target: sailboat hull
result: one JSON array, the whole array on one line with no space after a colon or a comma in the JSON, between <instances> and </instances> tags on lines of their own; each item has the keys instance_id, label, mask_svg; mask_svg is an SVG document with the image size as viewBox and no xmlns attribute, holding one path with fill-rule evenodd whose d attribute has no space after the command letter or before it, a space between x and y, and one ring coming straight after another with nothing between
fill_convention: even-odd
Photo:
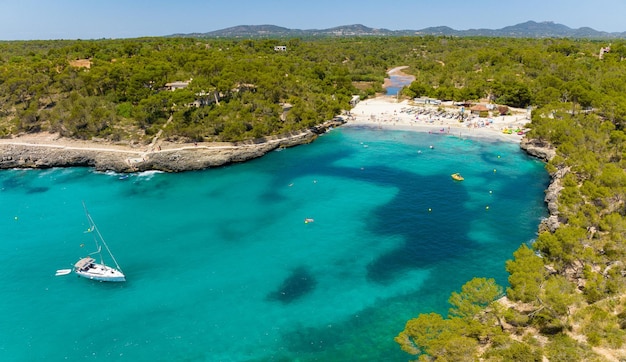
<instances>
[{"instance_id":1,"label":"sailboat hull","mask_svg":"<svg viewBox=\"0 0 626 362\"><path fill-rule=\"evenodd\" d=\"M83 269L76 268L75 273L79 276L88 279L109 282L126 282L125 275L118 270L102 264L93 263L87 268L81 268Z\"/></svg>"}]
</instances>

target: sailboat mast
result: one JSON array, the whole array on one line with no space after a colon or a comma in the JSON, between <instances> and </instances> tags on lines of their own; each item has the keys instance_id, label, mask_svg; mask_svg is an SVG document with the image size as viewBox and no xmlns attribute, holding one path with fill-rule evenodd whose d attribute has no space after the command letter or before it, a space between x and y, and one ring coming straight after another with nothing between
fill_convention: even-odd
<instances>
[{"instance_id":1,"label":"sailboat mast","mask_svg":"<svg viewBox=\"0 0 626 362\"><path fill-rule=\"evenodd\" d=\"M92 218L88 211L84 202L83 200L83 206L91 228L93 233L93 231L95 231L99 239L102 243L107 251L109 255L115 264L116 268L121 272L122 272L122 270L109 248ZM103 259L101 254L101 262L104 266L104 261ZM96 238L96 240L96 245L98 242Z\"/></svg>"}]
</instances>

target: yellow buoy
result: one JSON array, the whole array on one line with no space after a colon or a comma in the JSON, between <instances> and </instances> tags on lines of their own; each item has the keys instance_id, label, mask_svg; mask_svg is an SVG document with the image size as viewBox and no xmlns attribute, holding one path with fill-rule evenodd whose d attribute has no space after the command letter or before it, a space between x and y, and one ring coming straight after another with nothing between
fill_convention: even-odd
<instances>
[{"instance_id":1,"label":"yellow buoy","mask_svg":"<svg viewBox=\"0 0 626 362\"><path fill-rule=\"evenodd\" d=\"M496 169L494 169L493 172L496 173Z\"/></svg>"}]
</instances>

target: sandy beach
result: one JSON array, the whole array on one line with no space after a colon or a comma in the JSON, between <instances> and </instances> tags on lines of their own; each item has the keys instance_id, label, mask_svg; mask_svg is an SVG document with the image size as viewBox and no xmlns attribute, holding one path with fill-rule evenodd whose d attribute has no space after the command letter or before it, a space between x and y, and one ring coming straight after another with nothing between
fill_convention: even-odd
<instances>
[{"instance_id":1,"label":"sandy beach","mask_svg":"<svg viewBox=\"0 0 626 362\"><path fill-rule=\"evenodd\" d=\"M445 133L461 137L478 138L520 143L523 137L515 132L505 134L505 130L523 130L525 125L530 122L525 111L521 110L514 111L512 115L484 118L472 115L466 110L464 122L459 122L460 107L454 105L450 102L439 105L419 104L406 100L399 101L395 96L382 96L361 101L348 113L346 126L365 126L386 129L408 130L420 132Z\"/></svg>"},{"instance_id":2,"label":"sandy beach","mask_svg":"<svg viewBox=\"0 0 626 362\"><path fill-rule=\"evenodd\" d=\"M154 170L173 172L203 169L260 157L270 151L280 147L288 147L311 142L316 136L335 124L328 122L318 130L304 130L300 133L268 138L266 142L220 143L175 143L160 139L160 132L156 135L150 144L117 144L103 140L82 141L64 138L52 133L25 134L8 138L0 139L0 169L15 168L38 168L84 166L91 166L99 170L114 170L120 172L132 172ZM466 113L463 122L459 122L460 108L449 103L440 105L420 104L390 96L383 96L359 102L352 110L344 113L345 127L364 126L378 128L449 134L454 136L521 143L523 136L516 132L529 122L525 110L517 110L513 115L483 118ZM505 134L504 130L516 130Z\"/></svg>"}]
</instances>

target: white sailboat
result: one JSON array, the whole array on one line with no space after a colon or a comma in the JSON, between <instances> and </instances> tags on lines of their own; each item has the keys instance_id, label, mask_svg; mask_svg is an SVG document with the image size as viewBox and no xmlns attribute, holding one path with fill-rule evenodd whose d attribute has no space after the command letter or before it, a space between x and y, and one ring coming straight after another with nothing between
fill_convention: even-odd
<instances>
[{"instance_id":1,"label":"white sailboat","mask_svg":"<svg viewBox=\"0 0 626 362\"><path fill-rule=\"evenodd\" d=\"M94 280L110 282L122 282L126 281L125 276L102 236L83 202L83 204L89 224L89 229L85 232L93 234L97 250L86 257L80 259L74 266L74 272L78 275L85 278ZM105 264L102 252L102 247L103 245L110 258L116 266L114 268ZM98 256L99 261L95 260Z\"/></svg>"}]
</instances>

